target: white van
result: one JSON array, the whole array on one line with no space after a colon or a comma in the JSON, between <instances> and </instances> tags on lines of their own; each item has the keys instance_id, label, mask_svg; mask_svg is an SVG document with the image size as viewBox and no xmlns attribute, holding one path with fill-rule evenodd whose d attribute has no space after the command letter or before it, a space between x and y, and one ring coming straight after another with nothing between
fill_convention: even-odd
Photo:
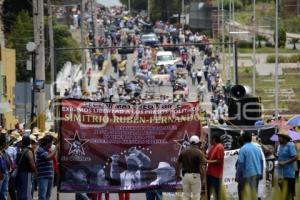
<instances>
[{"instance_id":1,"label":"white van","mask_svg":"<svg viewBox=\"0 0 300 200\"><path fill-rule=\"evenodd\" d=\"M156 55L156 65L173 65L177 63L178 61L178 59L176 59L171 51L158 51Z\"/></svg>"}]
</instances>

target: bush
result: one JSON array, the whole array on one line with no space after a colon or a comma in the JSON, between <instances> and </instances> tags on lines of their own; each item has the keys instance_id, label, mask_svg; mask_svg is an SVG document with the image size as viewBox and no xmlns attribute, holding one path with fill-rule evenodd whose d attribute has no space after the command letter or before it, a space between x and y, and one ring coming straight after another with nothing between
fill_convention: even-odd
<instances>
[{"instance_id":1,"label":"bush","mask_svg":"<svg viewBox=\"0 0 300 200\"><path fill-rule=\"evenodd\" d=\"M275 63L275 56L273 55L268 55L266 59L266 62L269 63Z\"/></svg>"},{"instance_id":2,"label":"bush","mask_svg":"<svg viewBox=\"0 0 300 200\"><path fill-rule=\"evenodd\" d=\"M241 1L239 0L234 0L234 5L235 11L240 10L241 10L241 9L243 5ZM229 10L229 6L230 0L225 0L224 3L224 8L225 10Z\"/></svg>"},{"instance_id":3,"label":"bush","mask_svg":"<svg viewBox=\"0 0 300 200\"><path fill-rule=\"evenodd\" d=\"M252 48L253 44L254 43L244 40L240 40L239 42L238 40L237 47L240 48Z\"/></svg>"},{"instance_id":4,"label":"bush","mask_svg":"<svg viewBox=\"0 0 300 200\"><path fill-rule=\"evenodd\" d=\"M293 55L289 57L289 62L291 63L295 63L300 62L300 54L296 55Z\"/></svg>"},{"instance_id":5,"label":"bush","mask_svg":"<svg viewBox=\"0 0 300 200\"><path fill-rule=\"evenodd\" d=\"M300 54L296 55L288 56L279 56L278 58L278 62L281 63L295 63L300 62ZM275 63L275 55L268 55L266 61L268 63Z\"/></svg>"},{"instance_id":6,"label":"bush","mask_svg":"<svg viewBox=\"0 0 300 200\"><path fill-rule=\"evenodd\" d=\"M279 49L281 47L285 47L286 41L286 32L284 28L282 27L280 27L278 31L278 45ZM276 32L274 30L274 41L276 41L275 38L276 34L275 36Z\"/></svg>"}]
</instances>

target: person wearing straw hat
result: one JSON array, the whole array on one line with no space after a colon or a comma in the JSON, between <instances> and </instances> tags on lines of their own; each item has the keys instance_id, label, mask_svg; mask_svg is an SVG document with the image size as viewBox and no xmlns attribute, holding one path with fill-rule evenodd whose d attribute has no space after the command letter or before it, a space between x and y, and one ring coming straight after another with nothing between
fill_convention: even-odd
<instances>
[{"instance_id":1,"label":"person wearing straw hat","mask_svg":"<svg viewBox=\"0 0 300 200\"><path fill-rule=\"evenodd\" d=\"M190 147L182 151L178 158L176 166L176 177L179 181L180 180L182 179L183 191L183 200L190 200L191 198L191 194L193 199L199 200L201 195L201 181L204 186L205 184L205 178L204 166L206 165L206 161L204 153L200 150L201 144L199 137L195 135L194 135L189 138L190 143ZM183 177L181 179L180 173L180 169L182 172Z\"/></svg>"},{"instance_id":2,"label":"person wearing straw hat","mask_svg":"<svg viewBox=\"0 0 300 200\"><path fill-rule=\"evenodd\" d=\"M282 191L285 195L284 200L286 200L293 199L295 195L295 177L296 165L295 163L297 159L297 153L295 145L292 141L291 143L291 138L288 134L287 132L281 131L277 134L279 139L279 144L280 144L277 151L278 161L278 174L280 178L279 185Z\"/></svg>"},{"instance_id":3,"label":"person wearing straw hat","mask_svg":"<svg viewBox=\"0 0 300 200\"><path fill-rule=\"evenodd\" d=\"M9 195L11 199L11 200L15 200L16 198L15 175L16 177L16 160L18 151L21 147L21 146L19 142L23 141L21 135L16 131L18 130L12 130L9 135L10 139L9 138L8 146L6 150L6 153L10 156L12 169L10 174L9 183Z\"/></svg>"}]
</instances>

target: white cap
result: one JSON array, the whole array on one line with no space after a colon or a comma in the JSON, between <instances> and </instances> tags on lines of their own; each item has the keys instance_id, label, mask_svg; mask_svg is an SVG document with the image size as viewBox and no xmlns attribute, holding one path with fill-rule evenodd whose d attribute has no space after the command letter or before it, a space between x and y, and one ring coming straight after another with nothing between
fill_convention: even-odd
<instances>
[{"instance_id":1,"label":"white cap","mask_svg":"<svg viewBox=\"0 0 300 200\"><path fill-rule=\"evenodd\" d=\"M198 144L200 141L199 137L195 135L194 135L190 137L189 142L192 144Z\"/></svg>"}]
</instances>

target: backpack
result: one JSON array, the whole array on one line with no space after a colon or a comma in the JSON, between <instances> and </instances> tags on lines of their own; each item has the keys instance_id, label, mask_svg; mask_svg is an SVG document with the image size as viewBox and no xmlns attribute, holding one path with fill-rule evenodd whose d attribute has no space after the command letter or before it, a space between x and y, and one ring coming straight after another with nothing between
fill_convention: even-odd
<instances>
[{"instance_id":1,"label":"backpack","mask_svg":"<svg viewBox=\"0 0 300 200\"><path fill-rule=\"evenodd\" d=\"M211 61L210 63L210 59L206 58L204 61L204 65L210 65Z\"/></svg>"}]
</instances>

